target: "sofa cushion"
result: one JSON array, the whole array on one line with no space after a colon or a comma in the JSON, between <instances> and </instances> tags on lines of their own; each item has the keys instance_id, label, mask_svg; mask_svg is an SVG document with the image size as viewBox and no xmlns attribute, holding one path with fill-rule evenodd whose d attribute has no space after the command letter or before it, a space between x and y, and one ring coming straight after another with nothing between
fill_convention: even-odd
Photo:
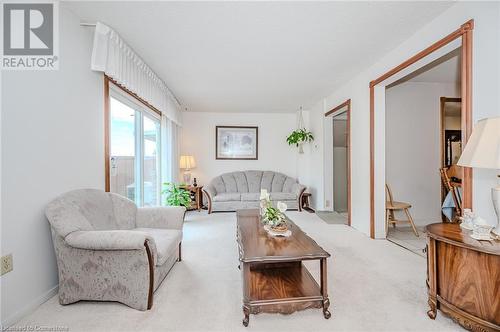
<instances>
[{"instance_id":1,"label":"sofa cushion","mask_svg":"<svg viewBox=\"0 0 500 332\"><path fill-rule=\"evenodd\" d=\"M275 173L275 175L273 179L272 184L271 192L282 192L284 183L287 177L283 174L279 173Z\"/></svg>"},{"instance_id":2,"label":"sofa cushion","mask_svg":"<svg viewBox=\"0 0 500 332\"><path fill-rule=\"evenodd\" d=\"M274 176L276 173L272 171L264 171L263 174L261 184L261 189L264 189L271 193L272 190L272 183Z\"/></svg>"},{"instance_id":3,"label":"sofa cushion","mask_svg":"<svg viewBox=\"0 0 500 332\"><path fill-rule=\"evenodd\" d=\"M260 199L260 193L242 193L241 196L241 201L259 201Z\"/></svg>"},{"instance_id":4,"label":"sofa cushion","mask_svg":"<svg viewBox=\"0 0 500 332\"><path fill-rule=\"evenodd\" d=\"M294 186L297 182L296 180L290 177L287 177L284 183L283 187L282 192L292 192L293 190Z\"/></svg>"},{"instance_id":5,"label":"sofa cushion","mask_svg":"<svg viewBox=\"0 0 500 332\"><path fill-rule=\"evenodd\" d=\"M134 202L125 197L118 194L112 193L108 193L111 199L116 220L118 229L131 229L136 227L136 220L137 208Z\"/></svg>"},{"instance_id":6,"label":"sofa cushion","mask_svg":"<svg viewBox=\"0 0 500 332\"><path fill-rule=\"evenodd\" d=\"M241 198L241 194L239 193L219 193L214 197L211 199L216 202L237 201L240 201Z\"/></svg>"},{"instance_id":7,"label":"sofa cushion","mask_svg":"<svg viewBox=\"0 0 500 332\"><path fill-rule=\"evenodd\" d=\"M211 185L215 188L217 193L224 193L226 192L226 188L222 178L220 175L212 180Z\"/></svg>"},{"instance_id":8,"label":"sofa cushion","mask_svg":"<svg viewBox=\"0 0 500 332\"><path fill-rule=\"evenodd\" d=\"M261 171L247 171L245 172L248 184L248 192L254 192L252 193L260 192L261 188L261 183L263 172Z\"/></svg>"},{"instance_id":9,"label":"sofa cushion","mask_svg":"<svg viewBox=\"0 0 500 332\"><path fill-rule=\"evenodd\" d=\"M245 173L243 172L235 172L231 174L233 174L236 182L237 188L237 192L241 193L245 193L249 192L248 187L248 185Z\"/></svg>"},{"instance_id":10,"label":"sofa cushion","mask_svg":"<svg viewBox=\"0 0 500 332\"><path fill-rule=\"evenodd\" d=\"M297 195L295 193L279 192L271 192L270 194L270 198L272 201L295 200L297 199Z\"/></svg>"},{"instance_id":11,"label":"sofa cushion","mask_svg":"<svg viewBox=\"0 0 500 332\"><path fill-rule=\"evenodd\" d=\"M178 230L166 229L144 228L136 228L133 230L144 232L153 238L154 242L155 242L157 254L156 253L155 265L160 266L164 264L172 255L177 255L178 246L182 239L182 231Z\"/></svg>"},{"instance_id":12,"label":"sofa cushion","mask_svg":"<svg viewBox=\"0 0 500 332\"><path fill-rule=\"evenodd\" d=\"M235 179L233 175L233 173L229 173L221 175L221 177L224 183L225 187L225 192L230 193L234 193L238 192L237 184Z\"/></svg>"},{"instance_id":13,"label":"sofa cushion","mask_svg":"<svg viewBox=\"0 0 500 332\"><path fill-rule=\"evenodd\" d=\"M94 230L108 230L119 229L118 225L117 225L113 209L113 205L109 193L95 189L83 189L79 190L75 190L63 195L74 204L80 212L90 223L93 227Z\"/></svg>"}]
</instances>

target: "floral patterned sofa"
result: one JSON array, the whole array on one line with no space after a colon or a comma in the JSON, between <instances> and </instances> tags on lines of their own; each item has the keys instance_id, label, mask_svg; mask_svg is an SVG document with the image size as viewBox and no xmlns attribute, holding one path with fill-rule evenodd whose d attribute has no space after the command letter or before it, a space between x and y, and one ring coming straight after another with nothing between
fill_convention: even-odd
<instances>
[{"instance_id":1,"label":"floral patterned sofa","mask_svg":"<svg viewBox=\"0 0 500 332\"><path fill-rule=\"evenodd\" d=\"M153 302L153 293L159 286L177 260L181 259L182 228L185 211L185 207L169 207L137 208L133 202L119 195L92 189L83 189L69 192L58 197L47 206L46 215L50 223L59 273L59 300L61 304L68 304L82 300L103 301L117 301L139 310L151 309Z\"/></svg>"}]
</instances>

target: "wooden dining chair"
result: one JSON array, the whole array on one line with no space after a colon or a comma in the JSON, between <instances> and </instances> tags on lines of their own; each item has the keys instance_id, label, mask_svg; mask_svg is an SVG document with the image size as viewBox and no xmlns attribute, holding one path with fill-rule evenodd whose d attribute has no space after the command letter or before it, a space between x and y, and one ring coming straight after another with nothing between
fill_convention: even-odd
<instances>
[{"instance_id":1,"label":"wooden dining chair","mask_svg":"<svg viewBox=\"0 0 500 332\"><path fill-rule=\"evenodd\" d=\"M386 184L386 225L385 223L386 237L388 233L388 227L390 223L395 227L397 222L409 222L416 236L419 237L419 234L417 230L413 220L410 214L409 209L411 208L411 204L404 202L393 201L393 197L392 192L388 184ZM394 211L404 211L408 219L406 220L396 220Z\"/></svg>"}]
</instances>

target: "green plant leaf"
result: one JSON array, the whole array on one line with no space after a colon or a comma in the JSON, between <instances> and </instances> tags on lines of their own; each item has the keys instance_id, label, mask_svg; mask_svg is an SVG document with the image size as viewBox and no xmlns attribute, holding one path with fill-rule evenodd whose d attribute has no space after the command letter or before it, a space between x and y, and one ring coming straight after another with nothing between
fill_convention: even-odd
<instances>
[{"instance_id":1,"label":"green plant leaf","mask_svg":"<svg viewBox=\"0 0 500 332\"><path fill-rule=\"evenodd\" d=\"M183 188L184 184L178 185L174 183L166 182L162 191L162 193L166 195L166 199L165 201L167 205L172 206L184 206L187 208L191 205L191 196L189 191Z\"/></svg>"},{"instance_id":2,"label":"green plant leaf","mask_svg":"<svg viewBox=\"0 0 500 332\"><path fill-rule=\"evenodd\" d=\"M299 146L300 143L311 142L314 140L314 135L313 137L312 132L306 130L308 129L304 128L301 128L303 129L298 129L293 131L287 138L287 143L290 145L294 145Z\"/></svg>"}]
</instances>

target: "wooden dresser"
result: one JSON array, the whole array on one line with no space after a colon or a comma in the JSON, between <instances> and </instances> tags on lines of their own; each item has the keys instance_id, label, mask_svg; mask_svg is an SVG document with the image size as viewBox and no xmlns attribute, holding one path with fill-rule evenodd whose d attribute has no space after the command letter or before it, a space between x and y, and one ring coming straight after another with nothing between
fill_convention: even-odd
<instances>
[{"instance_id":1,"label":"wooden dresser","mask_svg":"<svg viewBox=\"0 0 500 332\"><path fill-rule=\"evenodd\" d=\"M438 309L449 316L466 329L474 331L500 331L500 241L476 241L469 236L470 231L462 230L458 224L438 223L426 226L428 236L427 253L428 278L427 280L430 309L427 314L431 319L435 319Z\"/></svg>"}]
</instances>

